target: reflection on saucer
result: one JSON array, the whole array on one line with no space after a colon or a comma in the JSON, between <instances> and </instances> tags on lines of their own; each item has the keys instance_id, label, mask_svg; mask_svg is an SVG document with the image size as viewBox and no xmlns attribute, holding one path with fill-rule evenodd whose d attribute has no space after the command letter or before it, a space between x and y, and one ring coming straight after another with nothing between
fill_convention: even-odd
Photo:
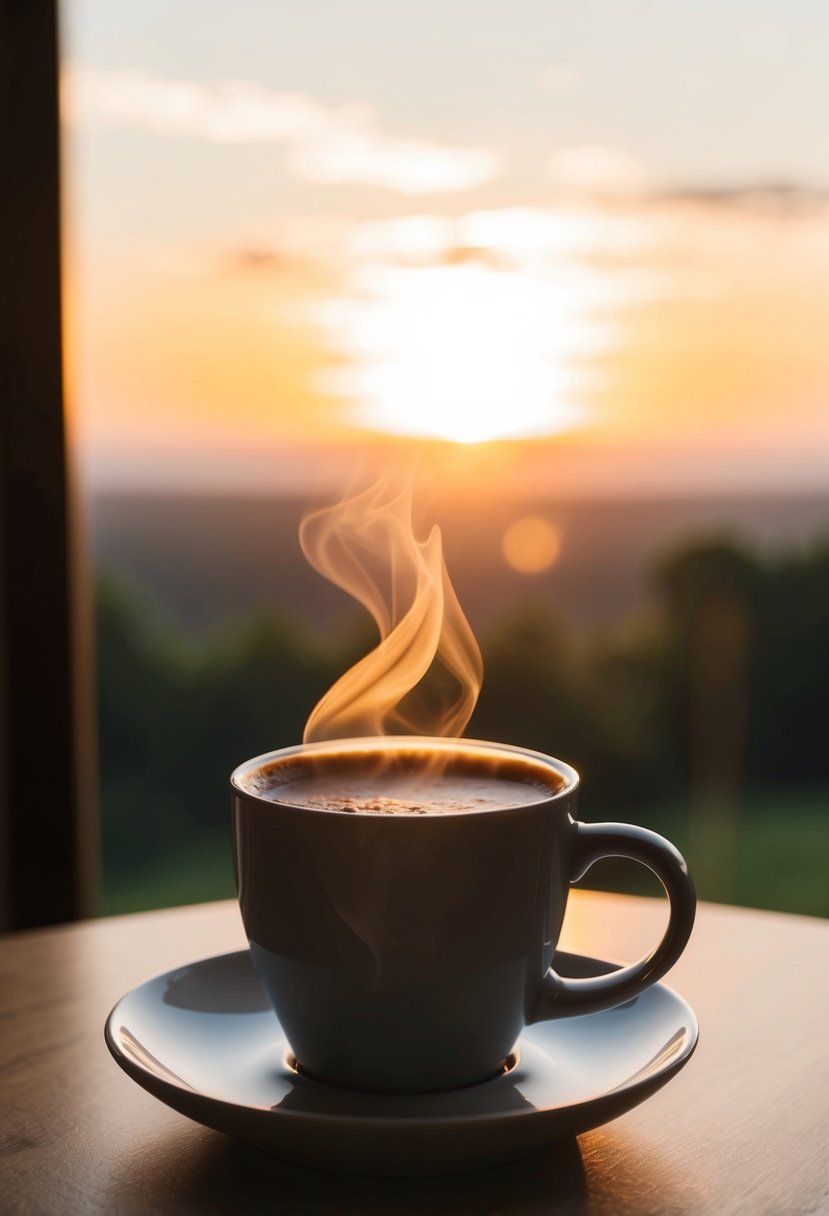
<instances>
[{"instance_id":1,"label":"reflection on saucer","mask_svg":"<svg viewBox=\"0 0 829 1216\"><path fill-rule=\"evenodd\" d=\"M195 1012L222 1014L258 1013L271 1009L269 1003L249 963L245 951L205 960L179 969L168 976L162 999L165 1003L174 1007Z\"/></svg>"}]
</instances>

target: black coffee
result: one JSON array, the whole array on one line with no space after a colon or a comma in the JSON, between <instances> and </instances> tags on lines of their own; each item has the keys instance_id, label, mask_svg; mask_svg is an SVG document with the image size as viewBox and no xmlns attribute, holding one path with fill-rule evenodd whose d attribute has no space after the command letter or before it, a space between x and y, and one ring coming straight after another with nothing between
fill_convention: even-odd
<instances>
[{"instance_id":1,"label":"black coffee","mask_svg":"<svg viewBox=\"0 0 829 1216\"><path fill-rule=\"evenodd\" d=\"M299 755L261 768L249 780L251 791L277 802L311 809L379 815L431 815L501 809L538 802L561 790L564 781L552 770L528 759L476 754L473 750L447 754L425 749L408 752L358 751L317 756Z\"/></svg>"}]
</instances>

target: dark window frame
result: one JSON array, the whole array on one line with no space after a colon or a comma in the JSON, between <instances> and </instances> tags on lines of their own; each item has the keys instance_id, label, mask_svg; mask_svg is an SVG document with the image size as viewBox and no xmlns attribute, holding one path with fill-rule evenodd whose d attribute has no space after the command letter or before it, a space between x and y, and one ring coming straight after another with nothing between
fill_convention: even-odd
<instances>
[{"instance_id":1,"label":"dark window frame","mask_svg":"<svg viewBox=\"0 0 829 1216\"><path fill-rule=\"evenodd\" d=\"M26 928L94 914L97 894L98 824L94 793L93 671L87 573L82 558L69 466L62 355L60 209L60 142L58 100L58 18L55 0L0 0L0 449L0 928Z\"/></svg>"}]
</instances>

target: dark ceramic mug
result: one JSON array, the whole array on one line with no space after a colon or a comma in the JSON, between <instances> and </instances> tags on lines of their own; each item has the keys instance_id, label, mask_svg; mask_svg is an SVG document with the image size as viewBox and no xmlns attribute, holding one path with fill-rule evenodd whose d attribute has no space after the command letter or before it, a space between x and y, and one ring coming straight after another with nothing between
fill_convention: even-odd
<instances>
[{"instance_id":1,"label":"dark ceramic mug","mask_svg":"<svg viewBox=\"0 0 829 1216\"><path fill-rule=\"evenodd\" d=\"M241 911L256 970L302 1070L327 1083L365 1090L409 1092L446 1089L479 1082L500 1072L524 1027L536 1021L605 1009L628 1001L666 974L688 942L695 915L695 891L684 860L672 844L647 828L615 823L584 824L576 819L578 774L566 764L534 751L478 741L402 737L382 740L347 740L288 748L249 760L232 773L235 861ZM257 774L306 752L316 765L348 752L425 747L441 752L543 766L553 789L528 805L445 814L381 815L304 808L273 801L257 791ZM585 979L562 978L551 968L570 887L598 858L629 857L654 870L668 893L671 917L661 942L645 959L609 974Z\"/></svg>"}]
</instances>

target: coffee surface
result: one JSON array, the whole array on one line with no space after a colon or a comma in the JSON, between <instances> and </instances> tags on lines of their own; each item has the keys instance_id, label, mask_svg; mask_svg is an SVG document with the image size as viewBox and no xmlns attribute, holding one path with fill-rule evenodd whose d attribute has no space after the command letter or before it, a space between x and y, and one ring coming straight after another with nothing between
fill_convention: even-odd
<instances>
[{"instance_id":1,"label":"coffee surface","mask_svg":"<svg viewBox=\"0 0 829 1216\"><path fill-rule=\"evenodd\" d=\"M424 755L389 760L358 753L352 756L315 760L300 757L259 770L251 784L252 791L280 803L311 809L379 815L417 816L493 810L531 804L551 796L561 788L561 779L552 771L546 772L542 766L511 759L494 761L469 754L448 761Z\"/></svg>"}]
</instances>

